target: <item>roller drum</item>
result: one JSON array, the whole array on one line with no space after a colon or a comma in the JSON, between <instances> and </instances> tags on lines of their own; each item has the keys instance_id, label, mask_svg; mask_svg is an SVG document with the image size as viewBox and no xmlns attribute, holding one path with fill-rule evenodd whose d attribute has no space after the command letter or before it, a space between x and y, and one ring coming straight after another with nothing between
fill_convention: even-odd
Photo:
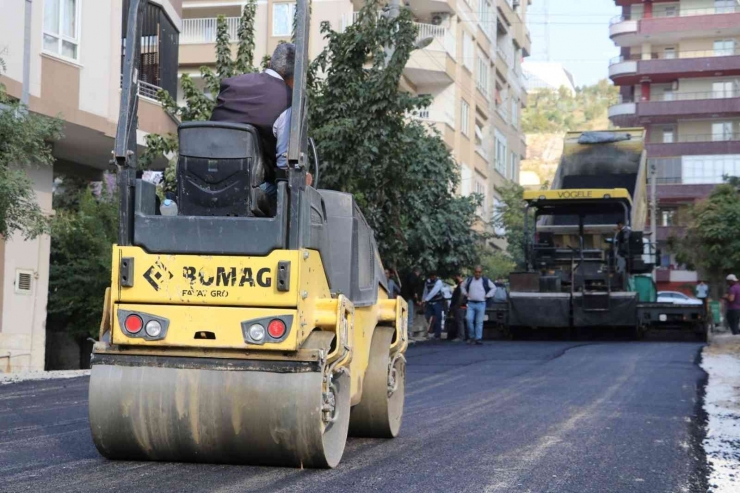
<instances>
[{"instance_id":1,"label":"roller drum","mask_svg":"<svg viewBox=\"0 0 740 493\"><path fill-rule=\"evenodd\" d=\"M324 468L336 466L341 459L346 441L350 408L349 376L346 372L335 374L333 381L335 406L334 420L328 423L321 417L324 404L322 371L298 371L220 370L196 368L95 364L91 371L89 416L94 443L102 455L111 459L230 463Z\"/></svg>"}]
</instances>

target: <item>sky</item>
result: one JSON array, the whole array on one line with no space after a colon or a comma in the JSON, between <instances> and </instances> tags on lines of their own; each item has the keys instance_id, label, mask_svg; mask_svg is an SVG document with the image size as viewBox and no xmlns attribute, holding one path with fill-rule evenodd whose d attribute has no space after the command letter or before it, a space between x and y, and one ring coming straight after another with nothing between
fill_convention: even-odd
<instances>
[{"instance_id":1,"label":"sky","mask_svg":"<svg viewBox=\"0 0 740 493\"><path fill-rule=\"evenodd\" d=\"M619 55L619 50L609 38L609 20L622 12L616 5L614 0L534 0L527 10L527 22L532 39L532 52L527 61L548 61L548 46L549 48L549 61L561 63L573 75L577 86L590 85L608 77L608 64L610 59ZM549 17L549 37L546 37L546 21ZM546 6L550 16L545 16Z\"/></svg>"}]
</instances>

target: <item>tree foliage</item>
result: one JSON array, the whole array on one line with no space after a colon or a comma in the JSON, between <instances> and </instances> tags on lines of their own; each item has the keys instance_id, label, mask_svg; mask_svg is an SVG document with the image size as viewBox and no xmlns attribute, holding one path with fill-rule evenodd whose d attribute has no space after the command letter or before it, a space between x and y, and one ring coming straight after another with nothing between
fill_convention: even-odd
<instances>
[{"instance_id":1,"label":"tree foliage","mask_svg":"<svg viewBox=\"0 0 740 493\"><path fill-rule=\"evenodd\" d=\"M524 227L525 211L525 205L522 198L524 190L519 184L512 182L507 184L496 188L496 190L500 196L502 205L499 209L494 212L493 222L496 229L501 229L506 232L502 235L507 241L507 252L517 268L526 268L526 258L525 254L526 242Z\"/></svg>"},{"instance_id":2,"label":"tree foliage","mask_svg":"<svg viewBox=\"0 0 740 493\"><path fill-rule=\"evenodd\" d=\"M33 167L50 166L54 163L50 142L61 138L62 121L31 113L19 102L9 97L4 86L0 83L0 236L8 238L17 232L29 240L48 230L48 221L37 201L32 181L26 172ZM0 69L5 65L0 62Z\"/></svg>"},{"instance_id":3,"label":"tree foliage","mask_svg":"<svg viewBox=\"0 0 740 493\"><path fill-rule=\"evenodd\" d=\"M408 11L404 10L398 18L393 20L378 16L380 1L368 0L354 24L341 33L332 30L327 23L321 27L328 44L310 67L310 129L317 142L321 165L321 187L353 193L369 224L375 231L381 256L389 265L401 268L416 265L427 271L436 270L444 276L475 263L478 237L472 229L478 197L458 197L455 193L459 180L458 168L440 137L409 117L430 104L427 97L414 96L399 89L401 75L414 47L417 33ZM392 44L396 48L386 67L384 48Z\"/></svg>"},{"instance_id":4,"label":"tree foliage","mask_svg":"<svg viewBox=\"0 0 740 493\"><path fill-rule=\"evenodd\" d=\"M117 202L114 198L112 182L96 194L90 186L82 186L78 180L65 178L60 191L55 196L56 214L52 222L48 311L47 323L51 329L66 330L72 337L83 339L89 336L96 337L101 318L105 291L110 284L111 274L111 246L116 240L118 221Z\"/></svg>"},{"instance_id":5,"label":"tree foliage","mask_svg":"<svg viewBox=\"0 0 740 493\"><path fill-rule=\"evenodd\" d=\"M527 108L523 111L522 120L522 128L525 133L555 133L573 130L592 130L598 128L606 128L609 124L607 113L608 107L616 101L619 90L604 78L596 84L577 88L574 96L564 86L557 90L545 89L539 90L530 94Z\"/></svg>"},{"instance_id":6,"label":"tree foliage","mask_svg":"<svg viewBox=\"0 0 740 493\"><path fill-rule=\"evenodd\" d=\"M505 279L510 273L516 269L517 265L509 254L501 251L495 250L489 247L484 247L479 250L480 263L483 268L484 275L492 279Z\"/></svg>"},{"instance_id":7,"label":"tree foliage","mask_svg":"<svg viewBox=\"0 0 740 493\"><path fill-rule=\"evenodd\" d=\"M740 229L740 196L735 184L737 180L727 179L728 183L721 184L714 188L708 198L700 202L688 211L684 238L673 237L669 239L669 248L676 253L678 261L700 271L716 285L726 274L740 272L740 238L737 233Z\"/></svg>"}]
</instances>

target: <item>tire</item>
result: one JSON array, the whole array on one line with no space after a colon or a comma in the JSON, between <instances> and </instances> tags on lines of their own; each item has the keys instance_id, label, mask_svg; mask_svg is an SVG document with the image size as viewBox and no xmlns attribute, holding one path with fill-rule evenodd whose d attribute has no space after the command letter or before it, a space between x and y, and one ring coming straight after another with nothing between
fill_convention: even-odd
<instances>
[{"instance_id":1,"label":"tire","mask_svg":"<svg viewBox=\"0 0 740 493\"><path fill-rule=\"evenodd\" d=\"M388 327L376 327L372 338L369 362L362 388L362 395L361 402L352 408L349 427L349 435L357 437L382 438L393 438L398 435L401 425L405 396L405 361L402 357L395 359L393 367L395 374L395 390L389 395L390 349L395 329Z\"/></svg>"}]
</instances>

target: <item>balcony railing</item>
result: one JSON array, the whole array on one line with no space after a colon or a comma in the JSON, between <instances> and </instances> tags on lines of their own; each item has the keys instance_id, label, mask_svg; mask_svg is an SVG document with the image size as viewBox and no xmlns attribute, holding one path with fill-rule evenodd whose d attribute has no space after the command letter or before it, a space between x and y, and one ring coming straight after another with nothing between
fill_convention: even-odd
<instances>
[{"instance_id":1,"label":"balcony railing","mask_svg":"<svg viewBox=\"0 0 740 493\"><path fill-rule=\"evenodd\" d=\"M415 115L410 115L410 117L428 123L444 123L448 125L452 128L454 128L454 116L449 114L447 111L438 110L429 108L418 110Z\"/></svg>"},{"instance_id":2,"label":"balcony railing","mask_svg":"<svg viewBox=\"0 0 740 493\"><path fill-rule=\"evenodd\" d=\"M712 57L736 56L740 55L740 47L735 48L711 50L701 50L674 52L660 52L650 53L648 58L641 53L631 54L628 56L619 56L610 60L610 65L628 61L652 60L659 59L686 59Z\"/></svg>"},{"instance_id":3,"label":"balcony railing","mask_svg":"<svg viewBox=\"0 0 740 493\"><path fill-rule=\"evenodd\" d=\"M216 42L217 30L217 18L196 18L192 19L183 19L182 24L182 31L180 35L180 44L208 44ZM238 32L240 17L230 17L226 19L228 26L229 35L232 42L238 41Z\"/></svg>"},{"instance_id":4,"label":"balcony railing","mask_svg":"<svg viewBox=\"0 0 740 493\"><path fill-rule=\"evenodd\" d=\"M654 10L651 17L646 17L640 14L625 16L621 15L615 17L610 20L610 26L624 21L635 20L641 20L653 18L661 18L684 17L695 16L714 15L740 13L740 5L728 5L730 6L713 7L694 9L683 9L677 8L661 10Z\"/></svg>"},{"instance_id":5,"label":"balcony railing","mask_svg":"<svg viewBox=\"0 0 740 493\"><path fill-rule=\"evenodd\" d=\"M148 83L142 80L139 80L138 89L138 96L143 97L159 102L157 94L161 87ZM121 74L120 81L120 87L122 87L123 81L123 77Z\"/></svg>"},{"instance_id":6,"label":"balcony railing","mask_svg":"<svg viewBox=\"0 0 740 493\"><path fill-rule=\"evenodd\" d=\"M728 90L722 90L702 92L689 92L683 93L673 92L667 93L651 94L649 100L643 100L640 96L630 97L624 97L620 95L617 99L617 104L625 103L656 102L683 101L715 99L727 99L740 97L740 89L730 89Z\"/></svg>"},{"instance_id":7,"label":"balcony railing","mask_svg":"<svg viewBox=\"0 0 740 493\"><path fill-rule=\"evenodd\" d=\"M717 142L740 141L740 133L728 132L717 132L719 133L697 134L685 135L679 134L675 140L667 142L664 141L660 142L650 142L647 144L656 144L665 145L687 143L700 143Z\"/></svg>"},{"instance_id":8,"label":"balcony railing","mask_svg":"<svg viewBox=\"0 0 740 493\"><path fill-rule=\"evenodd\" d=\"M513 55L505 50L500 46L497 46L496 51L498 54L506 64L510 67L512 67L513 63Z\"/></svg>"}]
</instances>

